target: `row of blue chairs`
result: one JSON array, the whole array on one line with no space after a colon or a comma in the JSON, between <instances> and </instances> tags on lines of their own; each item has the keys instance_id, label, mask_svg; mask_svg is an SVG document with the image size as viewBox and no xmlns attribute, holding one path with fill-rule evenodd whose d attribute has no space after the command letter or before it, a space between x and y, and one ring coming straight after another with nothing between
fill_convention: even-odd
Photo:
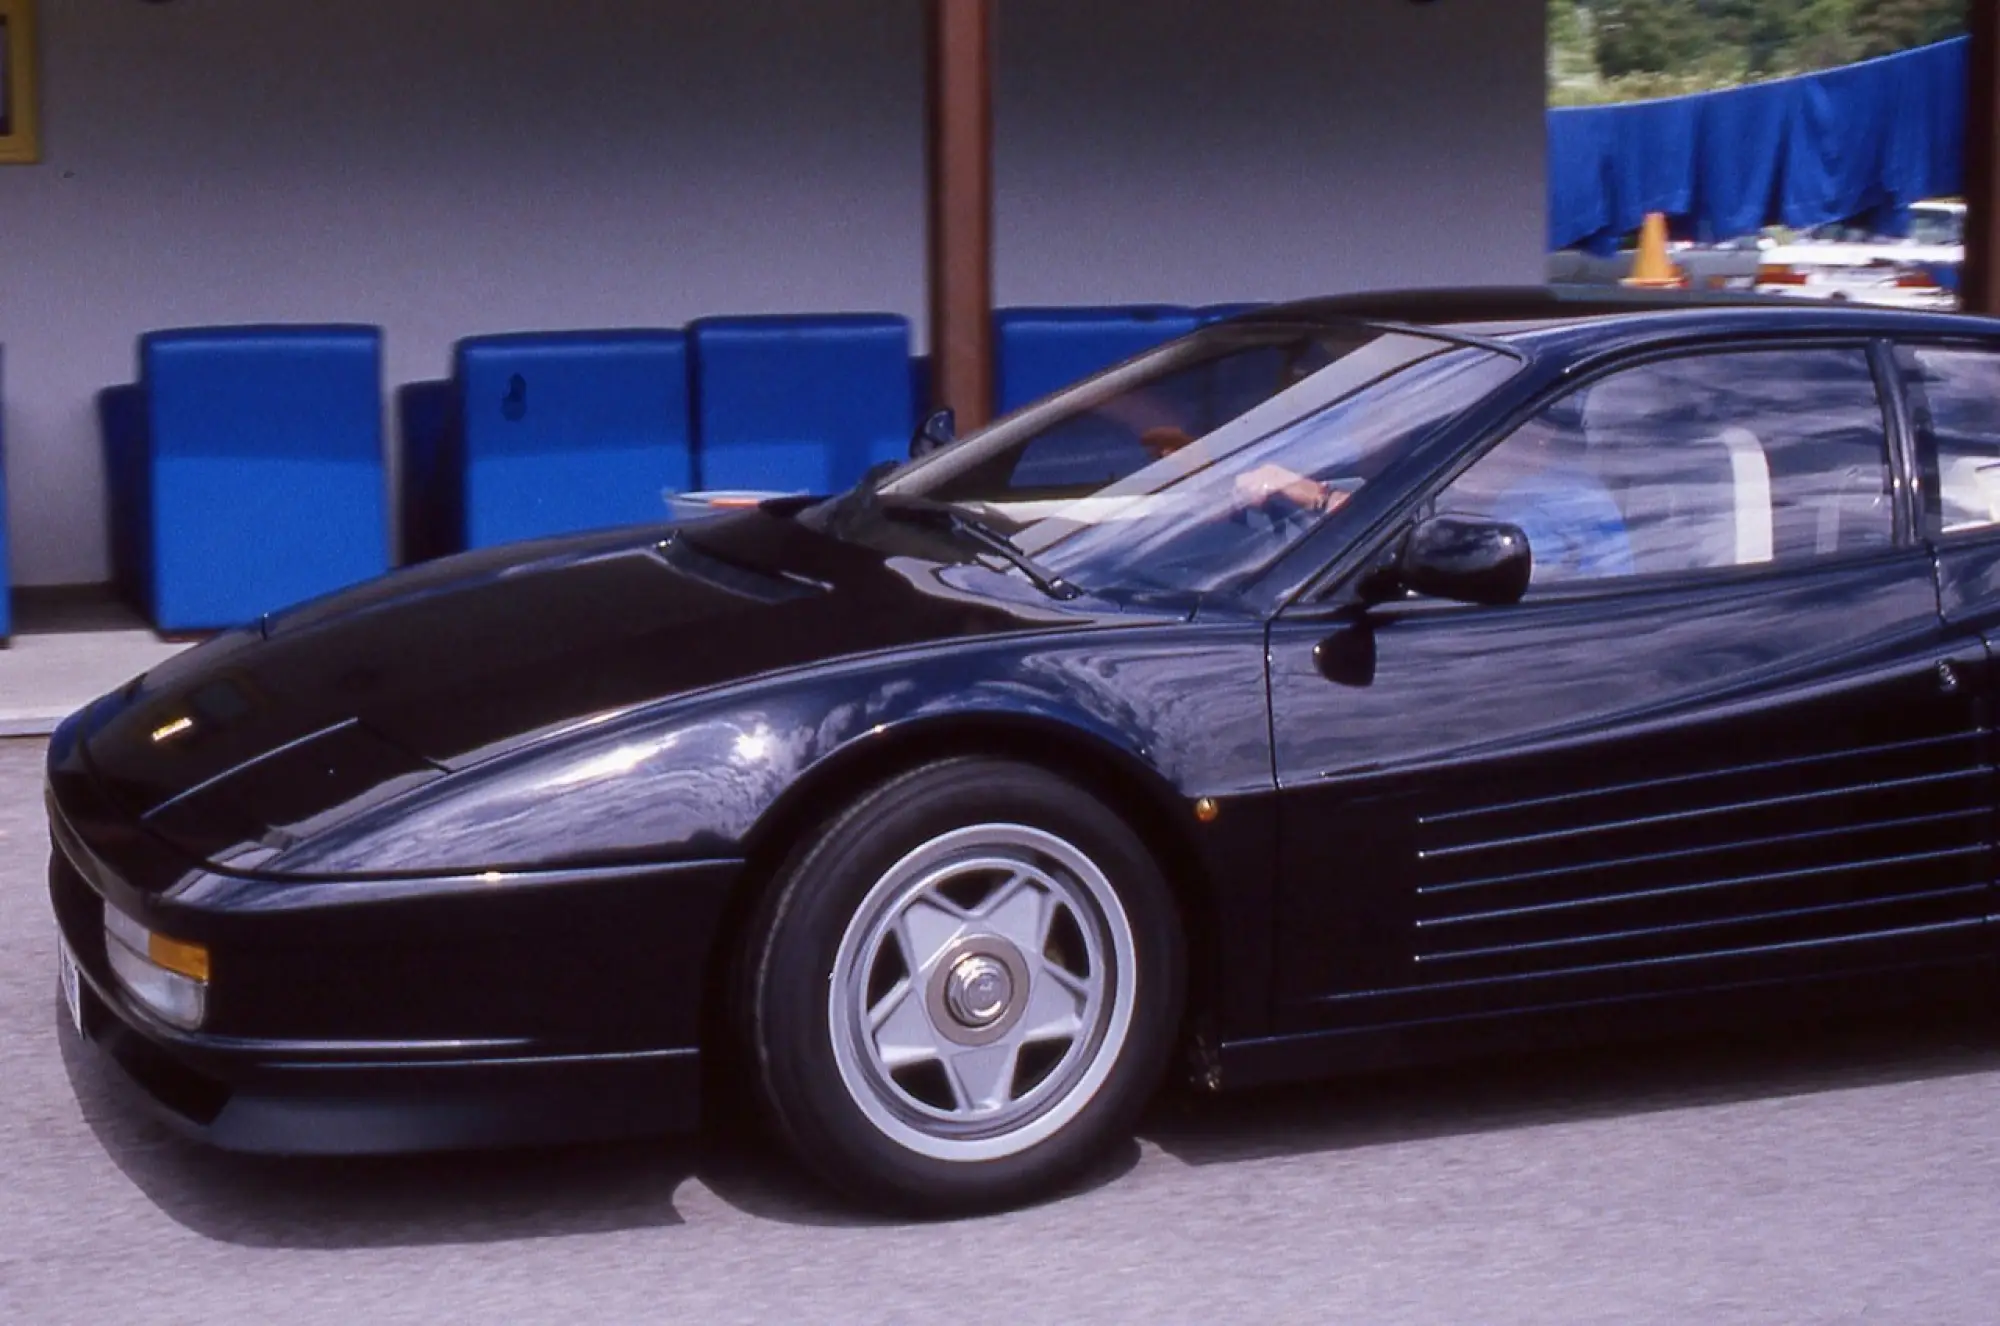
<instances>
[{"instance_id":1,"label":"row of blue chairs","mask_svg":"<svg viewBox=\"0 0 2000 1326\"><path fill-rule=\"evenodd\" d=\"M397 393L406 466L401 515L406 554L416 559L578 529L659 520L665 512L663 493L696 489L832 490L850 483L872 464L906 453L914 406L908 324L886 314L823 317L716 318L679 330L504 335L469 339L457 346L450 380L407 385Z\"/></svg>"},{"instance_id":2,"label":"row of blue chairs","mask_svg":"<svg viewBox=\"0 0 2000 1326\"><path fill-rule=\"evenodd\" d=\"M707 318L680 328L471 336L454 346L449 379L401 385L393 394L403 474L395 509L405 562L542 536L665 519L669 493L698 490L836 491L879 462L903 458L928 394L928 363L912 356L908 320L885 314ZM195 327L140 336L136 381L101 391L97 403L106 461L114 580L160 631L196 634L379 575L391 565L382 402L383 331L375 326ZM1147 307L1006 309L996 314L997 408L1010 411L1104 366L1251 306ZM0 497L0 591L5 586L4 494ZM0 592L0 639L6 638L5 592Z\"/></svg>"}]
</instances>

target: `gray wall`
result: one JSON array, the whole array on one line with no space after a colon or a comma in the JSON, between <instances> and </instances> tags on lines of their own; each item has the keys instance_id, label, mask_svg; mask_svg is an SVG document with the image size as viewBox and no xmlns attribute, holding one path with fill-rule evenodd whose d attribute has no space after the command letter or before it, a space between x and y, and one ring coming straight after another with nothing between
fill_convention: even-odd
<instances>
[{"instance_id":1,"label":"gray wall","mask_svg":"<svg viewBox=\"0 0 2000 1326\"><path fill-rule=\"evenodd\" d=\"M0 312L15 577L22 585L100 581L107 573L93 393L132 374L133 337L150 327L259 320L358 320L388 328L388 385L444 373L452 340L471 333L526 328L678 324L704 313L876 308L921 317L924 294L921 0L340 0L44 0L45 163L0 169ZM996 287L1002 302L1216 300L1455 280L1535 281L1542 271L1541 9L1537 0L1420 6L1393 0L1001 0Z\"/></svg>"},{"instance_id":2,"label":"gray wall","mask_svg":"<svg viewBox=\"0 0 2000 1326\"><path fill-rule=\"evenodd\" d=\"M1000 73L996 133L996 299L1002 303L1067 303L1134 299L1216 302L1466 282L1539 283L1546 235L1543 5L1537 0L1134 0L1112 4L1056 0L999 0Z\"/></svg>"}]
</instances>

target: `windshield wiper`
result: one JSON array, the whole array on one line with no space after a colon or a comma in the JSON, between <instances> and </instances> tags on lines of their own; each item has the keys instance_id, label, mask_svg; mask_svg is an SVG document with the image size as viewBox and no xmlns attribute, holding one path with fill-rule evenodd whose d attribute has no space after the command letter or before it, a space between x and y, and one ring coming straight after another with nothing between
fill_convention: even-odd
<instances>
[{"instance_id":1,"label":"windshield wiper","mask_svg":"<svg viewBox=\"0 0 2000 1326\"><path fill-rule=\"evenodd\" d=\"M923 498L876 494L870 494L868 505L884 515L947 530L977 544L1008 562L1051 598L1066 601L1081 597L1082 590L1043 566L1020 548L1004 533L976 517L952 505Z\"/></svg>"}]
</instances>

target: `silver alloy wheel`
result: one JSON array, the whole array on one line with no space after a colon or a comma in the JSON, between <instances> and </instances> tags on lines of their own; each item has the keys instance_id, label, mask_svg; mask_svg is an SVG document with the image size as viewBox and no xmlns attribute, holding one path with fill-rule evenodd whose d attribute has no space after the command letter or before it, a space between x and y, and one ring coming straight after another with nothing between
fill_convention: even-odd
<instances>
[{"instance_id":1,"label":"silver alloy wheel","mask_svg":"<svg viewBox=\"0 0 2000 1326\"><path fill-rule=\"evenodd\" d=\"M876 1129L905 1148L931 1158L965 1163L1020 1154L1062 1129L1093 1099L1121 1055L1134 1011L1136 962L1131 924L1107 877L1080 849L1051 833L1019 824L993 823L958 829L923 844L890 868L865 896L842 936L830 977L829 1023L838 1069L851 1097Z\"/></svg>"}]
</instances>

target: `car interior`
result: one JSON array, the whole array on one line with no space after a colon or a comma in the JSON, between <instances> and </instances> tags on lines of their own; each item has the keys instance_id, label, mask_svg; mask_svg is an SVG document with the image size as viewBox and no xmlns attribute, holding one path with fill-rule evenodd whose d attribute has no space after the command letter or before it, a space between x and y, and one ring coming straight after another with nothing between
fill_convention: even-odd
<instances>
[{"instance_id":1,"label":"car interior","mask_svg":"<svg viewBox=\"0 0 2000 1326\"><path fill-rule=\"evenodd\" d=\"M1447 505L1454 510L1491 515L1508 492L1548 490L1554 520L1567 519L1561 488L1579 483L1599 485L1620 513L1631 575L1650 575L1759 564L1858 551L1890 544L1894 526L1885 432L1862 410L1839 405L1798 414L1726 401L1675 363L1614 373L1553 406L1481 461L1452 487ZM1537 582L1561 578L1552 568L1537 567Z\"/></svg>"}]
</instances>

